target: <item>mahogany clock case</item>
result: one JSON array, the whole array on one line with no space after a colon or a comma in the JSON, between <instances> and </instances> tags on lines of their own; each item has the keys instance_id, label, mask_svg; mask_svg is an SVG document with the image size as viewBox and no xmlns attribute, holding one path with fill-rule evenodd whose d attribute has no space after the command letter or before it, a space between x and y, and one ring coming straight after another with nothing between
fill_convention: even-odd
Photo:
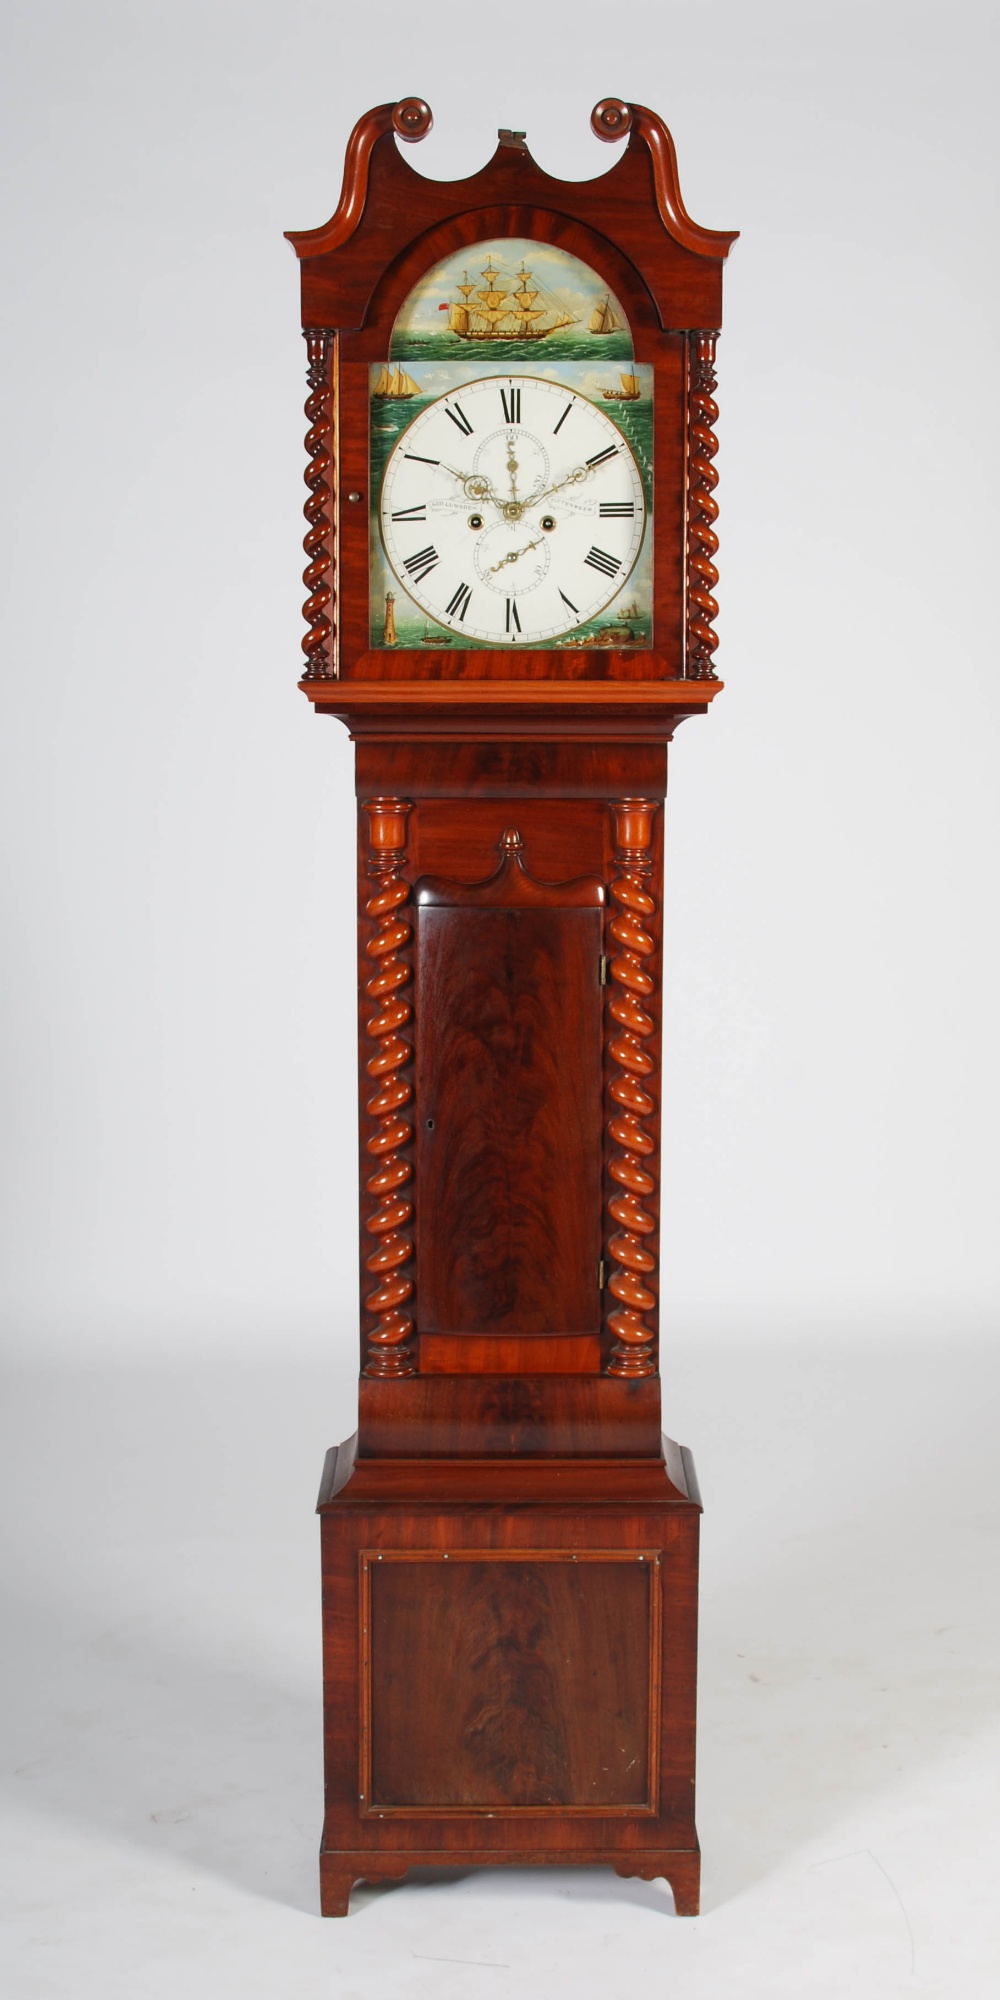
<instances>
[{"instance_id":1,"label":"mahogany clock case","mask_svg":"<svg viewBox=\"0 0 1000 2000\"><path fill-rule=\"evenodd\" d=\"M330 225L291 238L300 257L310 365L305 693L318 711L344 720L356 742L362 1323L358 1437L329 1452L321 1490L326 1796L320 1879L324 1913L346 1914L352 1882L400 1876L417 1864L607 1863L622 1873L667 1877L680 1913L699 1906L694 1781L698 1492L690 1456L661 1437L658 1349L663 812L669 742L678 722L715 698L714 355L727 236L699 230L682 209L670 136L653 113L608 101L594 112L595 131L630 142L610 172L592 183L556 183L533 163L521 134L502 133L495 160L465 183L434 183L411 172L395 142L427 131L427 107L408 99L367 115L352 134L343 199ZM368 434L372 363L386 364L395 317L419 278L451 250L496 237L563 245L597 270L629 312L636 356L655 371L652 643L639 647L373 647L369 641Z\"/></svg>"}]
</instances>

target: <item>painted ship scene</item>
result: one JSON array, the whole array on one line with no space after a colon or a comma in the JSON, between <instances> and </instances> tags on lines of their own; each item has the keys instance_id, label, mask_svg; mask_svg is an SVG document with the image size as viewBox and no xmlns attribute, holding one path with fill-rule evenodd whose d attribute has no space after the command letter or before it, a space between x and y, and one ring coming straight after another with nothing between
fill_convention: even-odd
<instances>
[{"instance_id":1,"label":"painted ship scene","mask_svg":"<svg viewBox=\"0 0 1000 2000\"><path fill-rule=\"evenodd\" d=\"M437 309L448 314L448 331L464 341L508 343L514 340L536 342L579 323L572 313L566 311L564 302L542 289L522 260L512 281L505 281L491 254L476 283L469 281L468 269L463 269L463 280L455 287L459 298L442 302Z\"/></svg>"},{"instance_id":2,"label":"painted ship scene","mask_svg":"<svg viewBox=\"0 0 1000 2000\"><path fill-rule=\"evenodd\" d=\"M624 324L611 304L611 292L606 292L603 298L591 312L588 330L592 336L603 337L622 331Z\"/></svg>"},{"instance_id":3,"label":"painted ship scene","mask_svg":"<svg viewBox=\"0 0 1000 2000\"><path fill-rule=\"evenodd\" d=\"M589 622L570 635L565 636L556 642L559 647L572 649L601 647L616 648L649 642L650 624L648 612L641 609L634 594L619 608L614 603L599 620ZM628 596L628 589L622 594Z\"/></svg>"},{"instance_id":4,"label":"painted ship scene","mask_svg":"<svg viewBox=\"0 0 1000 2000\"><path fill-rule=\"evenodd\" d=\"M442 358L475 348L502 356L501 364L535 357L542 348L565 359L591 359L597 351L611 360L630 360L633 345L625 311L609 287L584 262L553 246L520 239L504 239L474 246L441 262L416 286L396 320L390 347L390 361Z\"/></svg>"},{"instance_id":5,"label":"painted ship scene","mask_svg":"<svg viewBox=\"0 0 1000 2000\"><path fill-rule=\"evenodd\" d=\"M421 393L420 386L411 376L399 367L383 366L379 371L377 379L370 392L375 399L409 400Z\"/></svg>"},{"instance_id":6,"label":"painted ship scene","mask_svg":"<svg viewBox=\"0 0 1000 2000\"><path fill-rule=\"evenodd\" d=\"M638 375L632 372L621 374L619 378L620 387L616 388L603 388L601 392L604 400L612 402L635 402L641 399L641 388Z\"/></svg>"}]
</instances>

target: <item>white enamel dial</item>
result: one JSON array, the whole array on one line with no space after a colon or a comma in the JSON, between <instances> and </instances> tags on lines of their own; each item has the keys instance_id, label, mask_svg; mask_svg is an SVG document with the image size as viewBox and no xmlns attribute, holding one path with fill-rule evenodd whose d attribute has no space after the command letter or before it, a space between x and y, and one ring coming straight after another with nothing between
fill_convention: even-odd
<instances>
[{"instance_id":1,"label":"white enamel dial","mask_svg":"<svg viewBox=\"0 0 1000 2000\"><path fill-rule=\"evenodd\" d=\"M522 374L472 380L427 406L400 437L386 465L379 505L381 535L389 563L403 587L431 619L469 639L487 644L526 645L556 639L598 615L620 590L639 556L645 524L645 501L638 465L622 432L601 409L566 385Z\"/></svg>"}]
</instances>

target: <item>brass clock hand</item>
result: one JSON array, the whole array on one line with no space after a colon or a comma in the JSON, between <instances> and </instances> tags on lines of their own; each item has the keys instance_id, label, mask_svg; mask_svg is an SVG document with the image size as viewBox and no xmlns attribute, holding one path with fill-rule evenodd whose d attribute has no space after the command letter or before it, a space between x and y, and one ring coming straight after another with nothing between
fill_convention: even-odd
<instances>
[{"instance_id":1,"label":"brass clock hand","mask_svg":"<svg viewBox=\"0 0 1000 2000\"><path fill-rule=\"evenodd\" d=\"M514 440L511 436L507 442L507 467L510 480L511 491L509 507L517 507L519 512L524 503L518 501L516 476L519 468L517 459L514 454Z\"/></svg>"},{"instance_id":2,"label":"brass clock hand","mask_svg":"<svg viewBox=\"0 0 1000 2000\"><path fill-rule=\"evenodd\" d=\"M503 567L519 560L521 556L540 544L543 538L539 537L520 550L507 552L496 564L492 565L489 574L493 574Z\"/></svg>"},{"instance_id":3,"label":"brass clock hand","mask_svg":"<svg viewBox=\"0 0 1000 2000\"><path fill-rule=\"evenodd\" d=\"M590 477L597 468L593 466L579 466L562 479L536 495L532 495L522 506L534 505L542 499L548 497L570 484L581 483Z\"/></svg>"},{"instance_id":4,"label":"brass clock hand","mask_svg":"<svg viewBox=\"0 0 1000 2000\"><path fill-rule=\"evenodd\" d=\"M461 482L467 499L477 501L491 501L502 510L508 505L495 492L490 482L481 475L474 473L466 473L440 460L440 467Z\"/></svg>"}]
</instances>

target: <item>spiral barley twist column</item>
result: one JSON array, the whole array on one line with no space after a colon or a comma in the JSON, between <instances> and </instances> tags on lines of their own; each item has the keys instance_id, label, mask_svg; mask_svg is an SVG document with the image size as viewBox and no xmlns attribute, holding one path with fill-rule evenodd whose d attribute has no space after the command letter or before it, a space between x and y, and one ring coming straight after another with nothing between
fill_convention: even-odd
<instances>
[{"instance_id":1,"label":"spiral barley twist column","mask_svg":"<svg viewBox=\"0 0 1000 2000\"><path fill-rule=\"evenodd\" d=\"M308 560L302 579L309 593L302 611L309 628L301 643L307 660L303 678L308 680L328 678L333 672L332 655L333 626L329 611L333 601L333 522L332 489L328 478L331 468L330 444L333 432L331 369L334 335L328 330L304 330L307 343L309 395L304 408L310 427L304 440L309 460L304 476L310 494L303 510L309 525L303 544Z\"/></svg>"},{"instance_id":2,"label":"spiral barley twist column","mask_svg":"<svg viewBox=\"0 0 1000 2000\"><path fill-rule=\"evenodd\" d=\"M403 912L411 888L402 875L410 801L379 797L365 802L371 851L366 870L376 881L364 911L375 926L365 950L376 966L364 989L376 1010L365 1025L375 1047L365 1066L375 1088L365 1107L377 1126L366 1145L376 1167L366 1181L366 1191L377 1204L366 1218L366 1230L377 1240L364 1265L376 1283L363 1302L376 1321L368 1335L367 1374L383 1377L414 1374L414 1352L406 1345L415 1323L406 1305L414 1293L414 1279L407 1267L415 1250L407 1228L413 1217L413 1201L402 1191L413 1176L413 1163L404 1153L413 1143L414 1127L403 1111L413 1100L414 1088L409 1071L414 1049L400 1032L412 1018L413 1008L402 990L412 978L412 967L405 954L413 929Z\"/></svg>"},{"instance_id":3,"label":"spiral barley twist column","mask_svg":"<svg viewBox=\"0 0 1000 2000\"><path fill-rule=\"evenodd\" d=\"M688 517L687 676L699 679L717 679L712 661L719 641L713 627L719 609L714 593L720 575L714 561L720 544L714 526L720 510L713 494L719 480L713 462L719 447L714 427L720 414L713 393L718 383L714 365L718 333L709 331L691 334L688 453Z\"/></svg>"},{"instance_id":4,"label":"spiral barley twist column","mask_svg":"<svg viewBox=\"0 0 1000 2000\"><path fill-rule=\"evenodd\" d=\"M651 840L656 801L627 799L612 802L616 839L615 863L620 872L610 887L615 909L608 928L618 949L611 959L608 1009L613 1025L607 1053L615 1066L608 1089L613 1104L607 1130L614 1147L607 1170L616 1187L607 1207L618 1228L607 1245L614 1268L607 1284L614 1303L608 1315L608 1327L616 1338L607 1372L617 1376L646 1376L655 1373L654 1347L656 1295L652 1288L657 1262L655 1253L656 1217L645 1204L656 1193L654 1140L643 1123L655 1113L655 1102L647 1087L655 1065L644 1044L657 1025L648 1010L655 984L649 964L656 947L648 926L656 908L648 886L652 868Z\"/></svg>"}]
</instances>

